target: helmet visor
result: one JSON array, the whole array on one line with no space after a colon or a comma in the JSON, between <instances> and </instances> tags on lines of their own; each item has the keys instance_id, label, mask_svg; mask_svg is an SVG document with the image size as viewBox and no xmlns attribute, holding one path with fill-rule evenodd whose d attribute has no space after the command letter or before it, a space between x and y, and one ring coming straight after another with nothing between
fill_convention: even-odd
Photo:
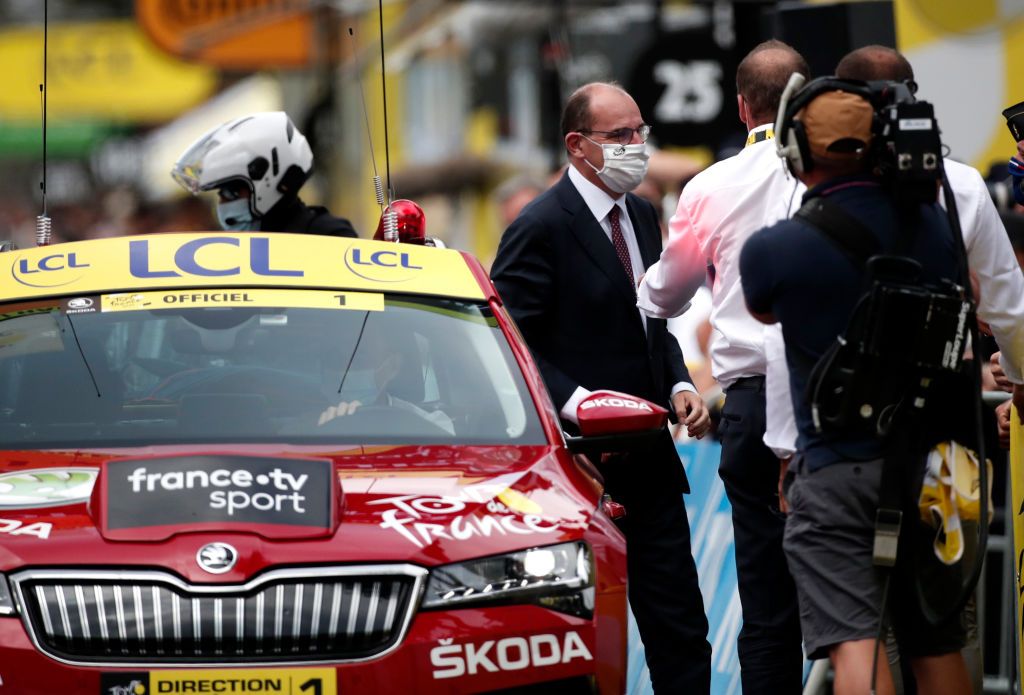
<instances>
[{"instance_id":1,"label":"helmet visor","mask_svg":"<svg viewBox=\"0 0 1024 695\"><path fill-rule=\"evenodd\" d=\"M204 190L208 190L214 186L210 185L203 185L202 180L203 163L206 156L211 150L219 144L219 140L214 137L215 133L208 133L197 141L184 152L174 165L170 175L187 191L194 195Z\"/></svg>"}]
</instances>

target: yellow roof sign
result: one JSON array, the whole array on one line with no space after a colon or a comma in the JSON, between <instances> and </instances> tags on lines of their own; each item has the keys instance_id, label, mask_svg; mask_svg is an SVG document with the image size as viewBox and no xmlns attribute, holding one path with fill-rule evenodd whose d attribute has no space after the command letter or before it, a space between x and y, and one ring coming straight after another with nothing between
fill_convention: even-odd
<instances>
[{"instance_id":1,"label":"yellow roof sign","mask_svg":"<svg viewBox=\"0 0 1024 695\"><path fill-rule=\"evenodd\" d=\"M92 240L0 253L0 302L60 295L123 292L134 290L209 287L274 287L348 289L436 295L483 300L485 294L459 251L411 245L322 236L273 233L174 233Z\"/></svg>"}]
</instances>

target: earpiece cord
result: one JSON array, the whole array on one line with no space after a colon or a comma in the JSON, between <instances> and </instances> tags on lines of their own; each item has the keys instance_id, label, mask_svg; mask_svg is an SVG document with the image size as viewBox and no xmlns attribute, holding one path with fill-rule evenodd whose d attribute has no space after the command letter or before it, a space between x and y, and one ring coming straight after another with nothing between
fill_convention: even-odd
<instances>
[{"instance_id":1,"label":"earpiece cord","mask_svg":"<svg viewBox=\"0 0 1024 695\"><path fill-rule=\"evenodd\" d=\"M795 194L799 186L799 181L794 178L794 183L789 200L787 204L787 213L790 217L793 214L792 205ZM789 175L788 169L786 166L784 161L783 163L783 167L786 172L788 178Z\"/></svg>"}]
</instances>

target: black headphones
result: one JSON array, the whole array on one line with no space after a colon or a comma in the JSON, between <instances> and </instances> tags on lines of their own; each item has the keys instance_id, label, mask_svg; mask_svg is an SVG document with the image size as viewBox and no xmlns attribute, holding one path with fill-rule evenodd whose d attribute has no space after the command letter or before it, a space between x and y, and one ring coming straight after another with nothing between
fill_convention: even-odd
<instances>
[{"instance_id":1,"label":"black headphones","mask_svg":"<svg viewBox=\"0 0 1024 695\"><path fill-rule=\"evenodd\" d=\"M813 170L813 161L806 132L803 123L794 117L814 99L823 93L836 90L853 93L872 103L871 91L867 83L861 81L842 79L830 76L816 78L805 84L806 79L803 75L793 72L781 96L774 128L777 155L785 160L790 171L795 175Z\"/></svg>"}]
</instances>

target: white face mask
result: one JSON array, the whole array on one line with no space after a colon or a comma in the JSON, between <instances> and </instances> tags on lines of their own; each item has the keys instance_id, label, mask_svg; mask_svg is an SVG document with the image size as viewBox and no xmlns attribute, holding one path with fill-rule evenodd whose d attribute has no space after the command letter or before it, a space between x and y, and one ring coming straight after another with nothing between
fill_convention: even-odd
<instances>
[{"instance_id":1,"label":"white face mask","mask_svg":"<svg viewBox=\"0 0 1024 695\"><path fill-rule=\"evenodd\" d=\"M243 197L232 201L217 203L218 222L225 231L258 231L258 225L249 207L249 201Z\"/></svg>"},{"instance_id":2,"label":"white face mask","mask_svg":"<svg viewBox=\"0 0 1024 695\"><path fill-rule=\"evenodd\" d=\"M601 146L604 160L604 168L598 169L586 159L587 164L591 166L604 184L613 191L619 193L625 193L634 189L642 182L647 172L648 166L649 154L645 143L623 145L612 143L598 143L585 136L581 136L594 144Z\"/></svg>"}]
</instances>

